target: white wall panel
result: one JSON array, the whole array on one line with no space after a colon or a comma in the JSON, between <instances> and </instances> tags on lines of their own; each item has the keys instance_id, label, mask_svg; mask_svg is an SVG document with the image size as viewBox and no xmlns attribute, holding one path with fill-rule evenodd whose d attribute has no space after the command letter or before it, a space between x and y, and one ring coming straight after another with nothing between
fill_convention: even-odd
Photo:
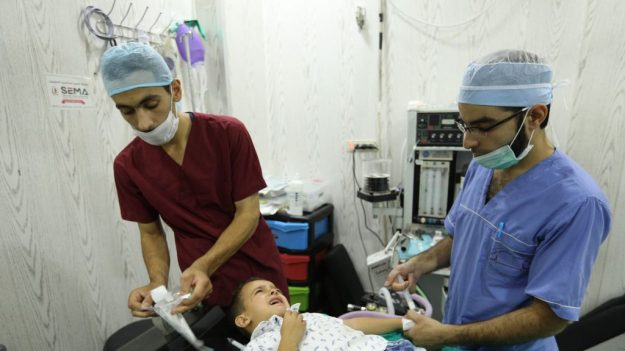
<instances>
[{"instance_id":1,"label":"white wall panel","mask_svg":"<svg viewBox=\"0 0 625 351\"><path fill-rule=\"evenodd\" d=\"M607 298L625 292L625 273L620 269L625 263L625 259L622 254L625 244L622 234L625 224L621 215L624 209L622 197L625 177L623 160L625 144L622 137L622 132L625 128L625 118L622 113L625 106L625 40L617 32L625 30L623 23L605 21L609 16L625 17L625 6L619 3L589 2L587 19L584 28L577 88L574 105L574 110L569 137L570 154L591 173L605 191L611 204L614 215L611 234L603 247L594 269L588 297L583 305L588 308L599 304Z\"/></svg>"},{"instance_id":2,"label":"white wall panel","mask_svg":"<svg viewBox=\"0 0 625 351\"><path fill-rule=\"evenodd\" d=\"M229 1L224 12L227 72L233 115L250 113L266 122L245 121L254 126L253 137L258 146L265 173L287 176L299 172L308 177L318 176L331 181L338 241L346 245L366 286L365 259L357 228L360 223L368 251L377 250L379 246L365 230L360 205L354 198L350 155L343 152L345 139L374 138L381 142L381 155L393 158L393 184L400 182L400 157L406 133L406 106L409 100L419 100L431 105L454 105L464 66L471 60L498 49L520 48L543 54L553 65L556 88L548 132L560 148L570 155L595 178L608 196L614 213L611 236L602 247L582 310L587 311L611 297L625 293L625 276L621 270L625 245L623 215L624 201L623 138L619 137L624 129L623 98L625 44L622 37L625 5L618 1L541 1L537 0L495 1L478 0L466 1L386 0L382 93L383 98L379 118L377 112L378 84L377 14L380 1L316 1L314 5L301 1L267 1ZM367 9L367 27L360 33L353 18L357 5ZM254 54L264 52L264 56L239 64L252 44ZM258 84L247 82L244 76L258 77ZM613 343L606 343L606 349L616 349ZM370 221L375 230L379 230L379 223Z\"/></svg>"},{"instance_id":3,"label":"white wall panel","mask_svg":"<svg viewBox=\"0 0 625 351\"><path fill-rule=\"evenodd\" d=\"M196 93L205 112L233 114L248 126L267 175L317 177L328 180L333 198L337 239L348 248L362 281L368 286L359 228L369 254L380 247L364 227L361 205L354 198L351 155L344 150L346 139L372 138L381 141L381 155L393 158L393 184L400 182L399 161L406 132L405 109L409 100L420 100L430 104L452 104L466 62L496 49L518 47L543 53L554 65L556 81L568 79L570 85L557 89L550 122L562 148L592 174L607 194L614 212L612 232L597 261L583 308L585 312L609 298L625 293L624 255L625 165L623 155L625 56L624 25L625 3L615 0L558 1L404 0L387 1L382 93L383 103L378 107L378 0L315 1L196 1L198 16L208 31L207 58ZM121 221L112 174L112 160L133 136L104 92L96 72L103 45L78 26L81 9L90 4L108 11L113 1L0 1L0 177L0 278L0 342L12 350L88 350L101 348L106 337L132 319L126 308L128 290L146 282L136 225ZM48 108L45 74L50 73L92 77L98 106L90 111L61 111ZM173 17L188 18L193 11L192 1L135 1L126 23L137 24L145 6L151 6L144 23L151 24L159 10L163 12L160 29ZM367 24L361 32L353 19L356 6L366 7ZM110 16L117 22L123 17L130 1L118 0ZM610 341L597 349L617 350L623 342ZM178 274L173 245L171 281L176 282ZM366 204L370 227L380 232L380 222L371 220L370 207ZM363 159L373 155L357 156L357 175Z\"/></svg>"},{"instance_id":4,"label":"white wall panel","mask_svg":"<svg viewBox=\"0 0 625 351\"><path fill-rule=\"evenodd\" d=\"M225 70L224 50L225 50L223 38L224 34L222 7L217 5L218 1L212 0L194 2L197 18L205 30L207 37L205 41L205 62L201 68L205 72L200 76L205 77L202 85L198 87L198 92L201 96L200 100L204 102L203 111L215 114L228 114L230 110Z\"/></svg>"},{"instance_id":5,"label":"white wall panel","mask_svg":"<svg viewBox=\"0 0 625 351\"><path fill-rule=\"evenodd\" d=\"M0 278L0 342L10 350L100 350L107 336L132 320L127 308L127 297L130 290L147 282L136 225L124 222L120 218L112 172L112 159L132 137L130 130L102 89L99 75L94 75L103 47L101 41L85 34L79 23L81 11L87 4L82 0L51 1L1 1L0 6L0 29L4 33L0 42L0 211ZM61 74L92 78L97 108L91 110L63 111L49 108L46 74ZM191 15L192 2L135 1L125 23L137 24L146 6L152 6L140 28L148 29L160 11L164 12L157 29L166 25L174 7L178 15ZM114 22L120 21L130 2L119 0L111 15ZM107 13L113 1L101 1L90 5L101 6ZM170 280L174 281L179 274L174 267Z\"/></svg>"},{"instance_id":6,"label":"white wall panel","mask_svg":"<svg viewBox=\"0 0 625 351\"><path fill-rule=\"evenodd\" d=\"M357 138L377 138L377 127L371 123L377 113L377 11L372 1L363 4L367 9L368 24L362 32L358 30L354 17L356 5L362 3L350 1L332 2L237 1L224 3L227 74L233 115L246 123L255 142L266 175L292 177L297 173L306 178L320 178L330 181L330 192L337 210L337 232L339 236L356 228L356 210L361 211L360 207L355 207L350 154L346 152L346 140ZM344 241L351 251L362 253L354 257L360 269L365 265L360 243L346 236ZM378 245L362 229L370 252Z\"/></svg>"}]
</instances>

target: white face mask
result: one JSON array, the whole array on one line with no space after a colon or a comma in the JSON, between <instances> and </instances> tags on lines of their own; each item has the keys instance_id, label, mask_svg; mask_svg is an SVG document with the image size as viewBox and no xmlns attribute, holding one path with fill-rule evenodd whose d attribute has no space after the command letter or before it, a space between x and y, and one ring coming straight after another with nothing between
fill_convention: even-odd
<instances>
[{"instance_id":1,"label":"white face mask","mask_svg":"<svg viewBox=\"0 0 625 351\"><path fill-rule=\"evenodd\" d=\"M171 106L167 119L154 129L148 132L142 132L135 129L134 134L146 142L152 145L158 146L163 145L167 143L172 140L176 133L178 128L179 123L179 119L176 115L173 110L173 93L172 96L170 107Z\"/></svg>"}]
</instances>

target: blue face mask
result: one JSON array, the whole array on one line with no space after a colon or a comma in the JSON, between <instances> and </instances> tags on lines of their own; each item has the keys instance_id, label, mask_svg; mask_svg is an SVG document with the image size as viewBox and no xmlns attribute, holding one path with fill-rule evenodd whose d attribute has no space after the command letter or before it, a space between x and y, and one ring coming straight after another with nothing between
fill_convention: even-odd
<instances>
[{"instance_id":1,"label":"blue face mask","mask_svg":"<svg viewBox=\"0 0 625 351\"><path fill-rule=\"evenodd\" d=\"M507 169L519 163L532 149L534 145L531 142L534 132L531 133L528 144L522 152L517 157L510 146L512 145L523 128L523 126L527 113L526 114L520 127L512 141L508 144L504 145L493 151L483 155L475 157L474 158L478 163L484 167L491 169Z\"/></svg>"}]
</instances>

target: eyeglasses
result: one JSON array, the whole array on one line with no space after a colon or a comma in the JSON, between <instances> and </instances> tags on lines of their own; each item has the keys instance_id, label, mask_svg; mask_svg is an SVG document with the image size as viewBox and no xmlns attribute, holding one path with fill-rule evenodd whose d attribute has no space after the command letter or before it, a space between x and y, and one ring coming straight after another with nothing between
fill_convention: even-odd
<instances>
[{"instance_id":1,"label":"eyeglasses","mask_svg":"<svg viewBox=\"0 0 625 351\"><path fill-rule=\"evenodd\" d=\"M497 127L524 112L528 110L529 107L526 107L496 123L488 127L475 127L469 126L462 120L460 118L455 121L456 125L460 131L464 133L485 135L489 131Z\"/></svg>"}]
</instances>

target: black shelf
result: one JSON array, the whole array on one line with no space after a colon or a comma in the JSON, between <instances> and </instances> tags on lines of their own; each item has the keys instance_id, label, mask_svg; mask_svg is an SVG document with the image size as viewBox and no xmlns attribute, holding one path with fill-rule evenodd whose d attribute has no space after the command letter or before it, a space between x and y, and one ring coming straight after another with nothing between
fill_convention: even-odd
<instances>
[{"instance_id":1,"label":"black shelf","mask_svg":"<svg viewBox=\"0 0 625 351\"><path fill-rule=\"evenodd\" d=\"M278 247L280 253L302 256L309 256L307 280L303 281L288 280L289 285L295 287L309 287L309 306L308 311L312 312L317 311L322 307L319 302L319 296L321 289L320 284L321 282L318 275L318 266L316 258L317 254L324 250L328 250L332 247L334 239L333 224L333 204L325 204L311 212L308 212L301 216L291 215L283 213L279 213L263 217L268 220L287 222L305 222L310 224L307 235L307 249L300 250ZM328 217L328 232L315 239L315 223Z\"/></svg>"},{"instance_id":2,"label":"black shelf","mask_svg":"<svg viewBox=\"0 0 625 351\"><path fill-rule=\"evenodd\" d=\"M308 232L307 245L309 249L303 250L297 250L300 253L304 253L308 251L313 247L315 242L322 238L315 240L315 231L314 224L319 221L327 217L329 221L328 225L331 233L333 226L333 204L325 204L311 212L308 212L301 216L282 213L277 213L273 215L264 216L265 220L270 220L286 222L304 222L310 224ZM290 250L295 252L296 250Z\"/></svg>"},{"instance_id":3,"label":"black shelf","mask_svg":"<svg viewBox=\"0 0 625 351\"><path fill-rule=\"evenodd\" d=\"M326 248L330 248L333 245L334 233L331 231L327 233L322 235L318 239L313 241L311 246L307 249L303 250L287 249L289 248L278 247L279 251L283 253L294 255L313 254L317 253Z\"/></svg>"}]
</instances>

